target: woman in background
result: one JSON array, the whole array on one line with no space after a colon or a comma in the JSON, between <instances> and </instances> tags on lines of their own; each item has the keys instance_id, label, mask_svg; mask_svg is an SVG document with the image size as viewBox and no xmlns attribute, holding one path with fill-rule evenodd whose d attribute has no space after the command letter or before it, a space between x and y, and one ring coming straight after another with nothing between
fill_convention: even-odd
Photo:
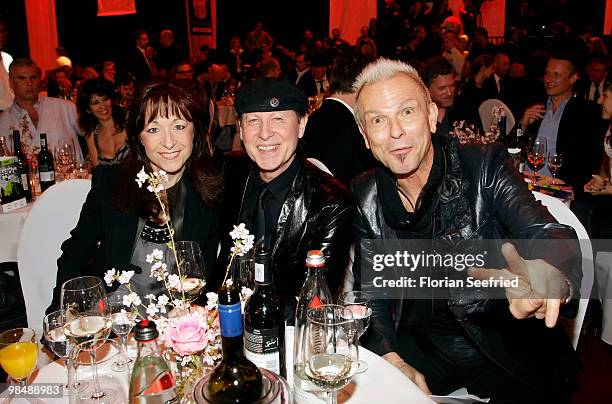
<instances>
[{"instance_id":1,"label":"woman in background","mask_svg":"<svg viewBox=\"0 0 612 404\"><path fill-rule=\"evenodd\" d=\"M123 112L115 103L115 93L110 83L102 79L86 80L81 86L77 103L79 118L79 124L85 133L88 149L88 158L92 163L94 167L100 164L112 165L120 163L126 156L129 150Z\"/></svg>"}]
</instances>

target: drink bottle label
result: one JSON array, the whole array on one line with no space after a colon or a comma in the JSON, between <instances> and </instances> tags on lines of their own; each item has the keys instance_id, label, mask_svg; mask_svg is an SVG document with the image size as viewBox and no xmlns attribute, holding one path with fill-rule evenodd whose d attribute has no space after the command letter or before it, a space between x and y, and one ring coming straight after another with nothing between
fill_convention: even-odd
<instances>
[{"instance_id":1,"label":"drink bottle label","mask_svg":"<svg viewBox=\"0 0 612 404\"><path fill-rule=\"evenodd\" d=\"M321 300L318 295L315 295L310 302L308 307L311 309L317 308L323 304Z\"/></svg>"},{"instance_id":2,"label":"drink bottle label","mask_svg":"<svg viewBox=\"0 0 612 404\"><path fill-rule=\"evenodd\" d=\"M45 182L54 181L54 171L42 172L41 170L40 175L40 180L41 182Z\"/></svg>"},{"instance_id":3,"label":"drink bottle label","mask_svg":"<svg viewBox=\"0 0 612 404\"><path fill-rule=\"evenodd\" d=\"M263 329L256 329L246 326L244 331L245 353L246 357L259 367L265 368L279 374L280 370L279 340L277 328Z\"/></svg>"}]
</instances>

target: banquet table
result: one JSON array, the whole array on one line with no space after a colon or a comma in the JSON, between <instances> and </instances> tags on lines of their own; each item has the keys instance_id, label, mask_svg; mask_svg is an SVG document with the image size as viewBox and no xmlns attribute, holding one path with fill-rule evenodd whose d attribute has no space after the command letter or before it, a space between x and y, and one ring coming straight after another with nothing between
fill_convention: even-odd
<instances>
[{"instance_id":1,"label":"banquet table","mask_svg":"<svg viewBox=\"0 0 612 404\"><path fill-rule=\"evenodd\" d=\"M360 348L360 358L368 364L369 369L364 373L355 377L352 383L339 392L339 403L346 403L350 404L379 402L384 403L432 403L433 401L395 367L382 358L364 348ZM67 378L65 369L60 360L51 363L36 371L30 379L30 383L65 383ZM112 361L105 361L98 366L98 371L101 378L111 379L125 401L116 401L116 403L127 402L128 378L126 372L115 372L109 369ZM86 365L80 365L77 376L81 380L88 380L91 376L90 367ZM69 397L65 396L61 398L45 398L44 403L58 404L70 402ZM28 403L23 399L15 399L13 403ZM135 356L135 351L130 348L130 356ZM287 349L287 352L292 352L292 349Z\"/></svg>"},{"instance_id":2,"label":"banquet table","mask_svg":"<svg viewBox=\"0 0 612 404\"><path fill-rule=\"evenodd\" d=\"M5 213L0 213L0 234L2 234L2 238L0 244L0 263L5 262L17 262L17 249L20 237L25 220L33 204L32 202L25 207Z\"/></svg>"}]
</instances>

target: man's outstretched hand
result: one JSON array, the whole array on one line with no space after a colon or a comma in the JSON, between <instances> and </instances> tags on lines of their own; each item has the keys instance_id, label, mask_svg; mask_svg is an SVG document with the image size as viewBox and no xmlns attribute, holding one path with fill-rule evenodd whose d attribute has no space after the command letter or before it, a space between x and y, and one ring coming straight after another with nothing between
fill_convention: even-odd
<instances>
[{"instance_id":1,"label":"man's outstretched hand","mask_svg":"<svg viewBox=\"0 0 612 404\"><path fill-rule=\"evenodd\" d=\"M500 249L508 265L507 268L501 269L472 268L468 269L468 274L477 279L501 278L505 280L512 280L518 277L519 281L518 287L508 287L504 289L510 305L509 310L516 319L522 319L534 316L539 319L545 319L546 326L550 328L554 327L558 319L560 307L570 293L568 282L562 272L542 259L528 260L523 259L511 243L504 243Z\"/></svg>"}]
</instances>

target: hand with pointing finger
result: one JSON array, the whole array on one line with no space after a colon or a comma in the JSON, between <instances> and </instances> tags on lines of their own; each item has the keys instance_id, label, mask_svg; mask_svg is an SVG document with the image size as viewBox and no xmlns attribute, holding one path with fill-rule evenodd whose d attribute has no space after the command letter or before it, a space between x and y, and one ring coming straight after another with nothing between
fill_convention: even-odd
<instances>
[{"instance_id":1,"label":"hand with pointing finger","mask_svg":"<svg viewBox=\"0 0 612 404\"><path fill-rule=\"evenodd\" d=\"M510 305L509 310L515 318L522 319L534 316L539 319L545 319L546 326L550 328L554 327L559 316L560 307L567 299L571 292L569 284L562 272L542 259L526 260L520 256L513 244L505 242L500 249L507 263L507 268L501 269L469 268L468 274L477 279L502 278L509 281L519 277L518 287L506 287L505 292Z\"/></svg>"}]
</instances>

